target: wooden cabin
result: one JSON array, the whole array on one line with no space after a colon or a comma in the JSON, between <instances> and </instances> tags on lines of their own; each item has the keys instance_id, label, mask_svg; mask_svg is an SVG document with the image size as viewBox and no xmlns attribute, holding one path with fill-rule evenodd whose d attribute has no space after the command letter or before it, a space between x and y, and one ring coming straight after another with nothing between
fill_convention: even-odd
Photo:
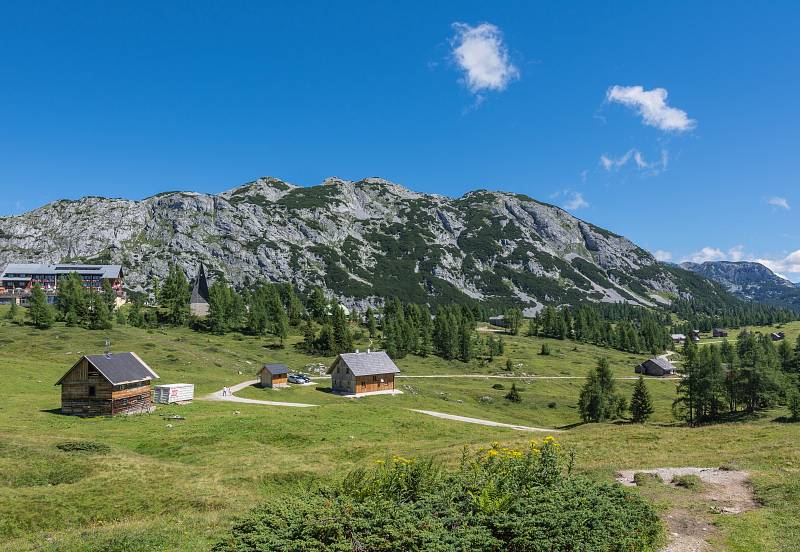
<instances>
[{"instance_id":1,"label":"wooden cabin","mask_svg":"<svg viewBox=\"0 0 800 552\"><path fill-rule=\"evenodd\" d=\"M675 366L663 357L658 357L647 360L635 367L635 373L640 374L654 376L662 376L675 375L677 370Z\"/></svg>"},{"instance_id":2,"label":"wooden cabin","mask_svg":"<svg viewBox=\"0 0 800 552\"><path fill-rule=\"evenodd\" d=\"M727 331L723 329L716 328L714 329L713 330L713 337L716 338L727 338L728 336L728 331Z\"/></svg>"},{"instance_id":3,"label":"wooden cabin","mask_svg":"<svg viewBox=\"0 0 800 552\"><path fill-rule=\"evenodd\" d=\"M331 377L333 392L338 394L353 395L382 391L393 391L395 387L395 374L401 372L385 352L368 352L343 353L337 357L327 372Z\"/></svg>"},{"instance_id":4,"label":"wooden cabin","mask_svg":"<svg viewBox=\"0 0 800 552\"><path fill-rule=\"evenodd\" d=\"M265 364L259 372L261 386L272 388L288 386L288 367L284 364Z\"/></svg>"},{"instance_id":5,"label":"wooden cabin","mask_svg":"<svg viewBox=\"0 0 800 552\"><path fill-rule=\"evenodd\" d=\"M86 417L151 412L154 408L151 396L151 381L159 377L142 359L132 352L83 356L55 385L61 385L61 413Z\"/></svg>"},{"instance_id":6,"label":"wooden cabin","mask_svg":"<svg viewBox=\"0 0 800 552\"><path fill-rule=\"evenodd\" d=\"M771 337L772 341L781 341L785 339L785 333L783 332L773 332L772 334L771 332Z\"/></svg>"}]
</instances>

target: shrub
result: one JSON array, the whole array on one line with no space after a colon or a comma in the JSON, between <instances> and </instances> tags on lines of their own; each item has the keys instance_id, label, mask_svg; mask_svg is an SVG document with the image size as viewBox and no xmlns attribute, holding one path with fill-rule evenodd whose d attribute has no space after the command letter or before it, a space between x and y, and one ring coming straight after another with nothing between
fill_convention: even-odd
<instances>
[{"instance_id":1,"label":"shrub","mask_svg":"<svg viewBox=\"0 0 800 552\"><path fill-rule=\"evenodd\" d=\"M513 364L511 360L512 359L507 359L505 366L505 370L508 371L512 371L513 369Z\"/></svg>"},{"instance_id":2,"label":"shrub","mask_svg":"<svg viewBox=\"0 0 800 552\"><path fill-rule=\"evenodd\" d=\"M511 388L504 398L514 403L519 403L523 400L517 389L515 384L512 384Z\"/></svg>"},{"instance_id":3,"label":"shrub","mask_svg":"<svg viewBox=\"0 0 800 552\"><path fill-rule=\"evenodd\" d=\"M673 485L687 489L693 491L698 491L702 489L703 485L701 480L698 475L690 474L680 475L673 476L672 481L671 481Z\"/></svg>"},{"instance_id":4,"label":"shrub","mask_svg":"<svg viewBox=\"0 0 800 552\"><path fill-rule=\"evenodd\" d=\"M551 350L549 344L545 343L544 342L541 346L540 355L544 356L548 356L551 354Z\"/></svg>"},{"instance_id":5,"label":"shrub","mask_svg":"<svg viewBox=\"0 0 800 552\"><path fill-rule=\"evenodd\" d=\"M551 436L540 443L533 442L524 450L507 449L494 442L489 449L465 450L458 469L447 472L434 462L396 456L380 462L372 469L356 470L337 483L314 490L305 490L287 499L272 499L237 522L229 534L214 546L215 552L241 552L255 550L365 550L387 552L442 550L469 550L479 552L502 550L546 550L556 552L575 550L575 543L581 543L581 549L614 552L654 549L662 539L662 527L653 508L643 498L618 484L600 483L572 475L569 462Z\"/></svg>"},{"instance_id":6,"label":"shrub","mask_svg":"<svg viewBox=\"0 0 800 552\"><path fill-rule=\"evenodd\" d=\"M547 407L551 409L555 409L557 407L557 403L553 401L552 401L547 404Z\"/></svg>"},{"instance_id":7,"label":"shrub","mask_svg":"<svg viewBox=\"0 0 800 552\"><path fill-rule=\"evenodd\" d=\"M66 441L56 445L56 448L64 452L77 452L99 454L105 454L110 452L110 447L105 444L93 441Z\"/></svg>"},{"instance_id":8,"label":"shrub","mask_svg":"<svg viewBox=\"0 0 800 552\"><path fill-rule=\"evenodd\" d=\"M504 385L500 383L495 383L497 384L492 385L492 388L496 390L502 390L504 389Z\"/></svg>"},{"instance_id":9,"label":"shrub","mask_svg":"<svg viewBox=\"0 0 800 552\"><path fill-rule=\"evenodd\" d=\"M643 472L635 472L633 479L634 483L638 486L646 486L657 483L659 484L663 484L663 481L659 474L655 473Z\"/></svg>"}]
</instances>

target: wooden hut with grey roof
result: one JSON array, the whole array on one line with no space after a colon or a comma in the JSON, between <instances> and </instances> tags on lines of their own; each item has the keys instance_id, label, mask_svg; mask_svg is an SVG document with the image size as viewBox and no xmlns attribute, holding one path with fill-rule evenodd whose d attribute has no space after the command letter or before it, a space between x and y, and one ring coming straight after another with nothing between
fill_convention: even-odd
<instances>
[{"instance_id":1,"label":"wooden hut with grey roof","mask_svg":"<svg viewBox=\"0 0 800 552\"><path fill-rule=\"evenodd\" d=\"M136 353L128 352L123 353L82 356L56 384L61 386L61 410L63 414L75 415L85 417L150 412L154 409L151 394L151 381L159 377Z\"/></svg>"},{"instance_id":2,"label":"wooden hut with grey roof","mask_svg":"<svg viewBox=\"0 0 800 552\"><path fill-rule=\"evenodd\" d=\"M353 395L395 390L395 374L401 372L385 352L368 352L343 353L336 358L327 372L331 376L332 390L336 394Z\"/></svg>"}]
</instances>

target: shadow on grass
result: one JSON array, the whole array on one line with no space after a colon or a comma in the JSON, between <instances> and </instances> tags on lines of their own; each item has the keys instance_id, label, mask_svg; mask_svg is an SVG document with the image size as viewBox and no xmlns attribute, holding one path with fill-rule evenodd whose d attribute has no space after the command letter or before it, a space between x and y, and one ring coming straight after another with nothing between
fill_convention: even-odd
<instances>
[{"instance_id":1,"label":"shadow on grass","mask_svg":"<svg viewBox=\"0 0 800 552\"><path fill-rule=\"evenodd\" d=\"M315 391L324 393L329 394L333 394L333 392L331 387L325 387L315 386Z\"/></svg>"},{"instance_id":2,"label":"shadow on grass","mask_svg":"<svg viewBox=\"0 0 800 552\"><path fill-rule=\"evenodd\" d=\"M800 423L800 418L796 418L784 416L780 416L772 420L773 422L787 424Z\"/></svg>"},{"instance_id":3,"label":"shadow on grass","mask_svg":"<svg viewBox=\"0 0 800 552\"><path fill-rule=\"evenodd\" d=\"M41 409L39 410L40 412L54 415L65 416L70 416L72 415L62 413L61 409L59 408L53 408L51 409Z\"/></svg>"},{"instance_id":4,"label":"shadow on grass","mask_svg":"<svg viewBox=\"0 0 800 552\"><path fill-rule=\"evenodd\" d=\"M580 422L576 422L569 424L564 425L562 426L558 426L554 429L564 430L568 430L573 429L589 423L589 422L578 421Z\"/></svg>"}]
</instances>

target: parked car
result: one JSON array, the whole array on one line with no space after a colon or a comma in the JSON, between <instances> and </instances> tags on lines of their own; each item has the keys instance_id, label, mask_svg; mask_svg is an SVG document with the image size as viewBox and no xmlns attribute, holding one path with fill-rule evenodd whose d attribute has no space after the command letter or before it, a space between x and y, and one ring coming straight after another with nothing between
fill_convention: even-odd
<instances>
[{"instance_id":1,"label":"parked car","mask_svg":"<svg viewBox=\"0 0 800 552\"><path fill-rule=\"evenodd\" d=\"M305 384L310 382L310 378L309 378L302 374L292 374L288 376L288 382L296 384Z\"/></svg>"}]
</instances>

